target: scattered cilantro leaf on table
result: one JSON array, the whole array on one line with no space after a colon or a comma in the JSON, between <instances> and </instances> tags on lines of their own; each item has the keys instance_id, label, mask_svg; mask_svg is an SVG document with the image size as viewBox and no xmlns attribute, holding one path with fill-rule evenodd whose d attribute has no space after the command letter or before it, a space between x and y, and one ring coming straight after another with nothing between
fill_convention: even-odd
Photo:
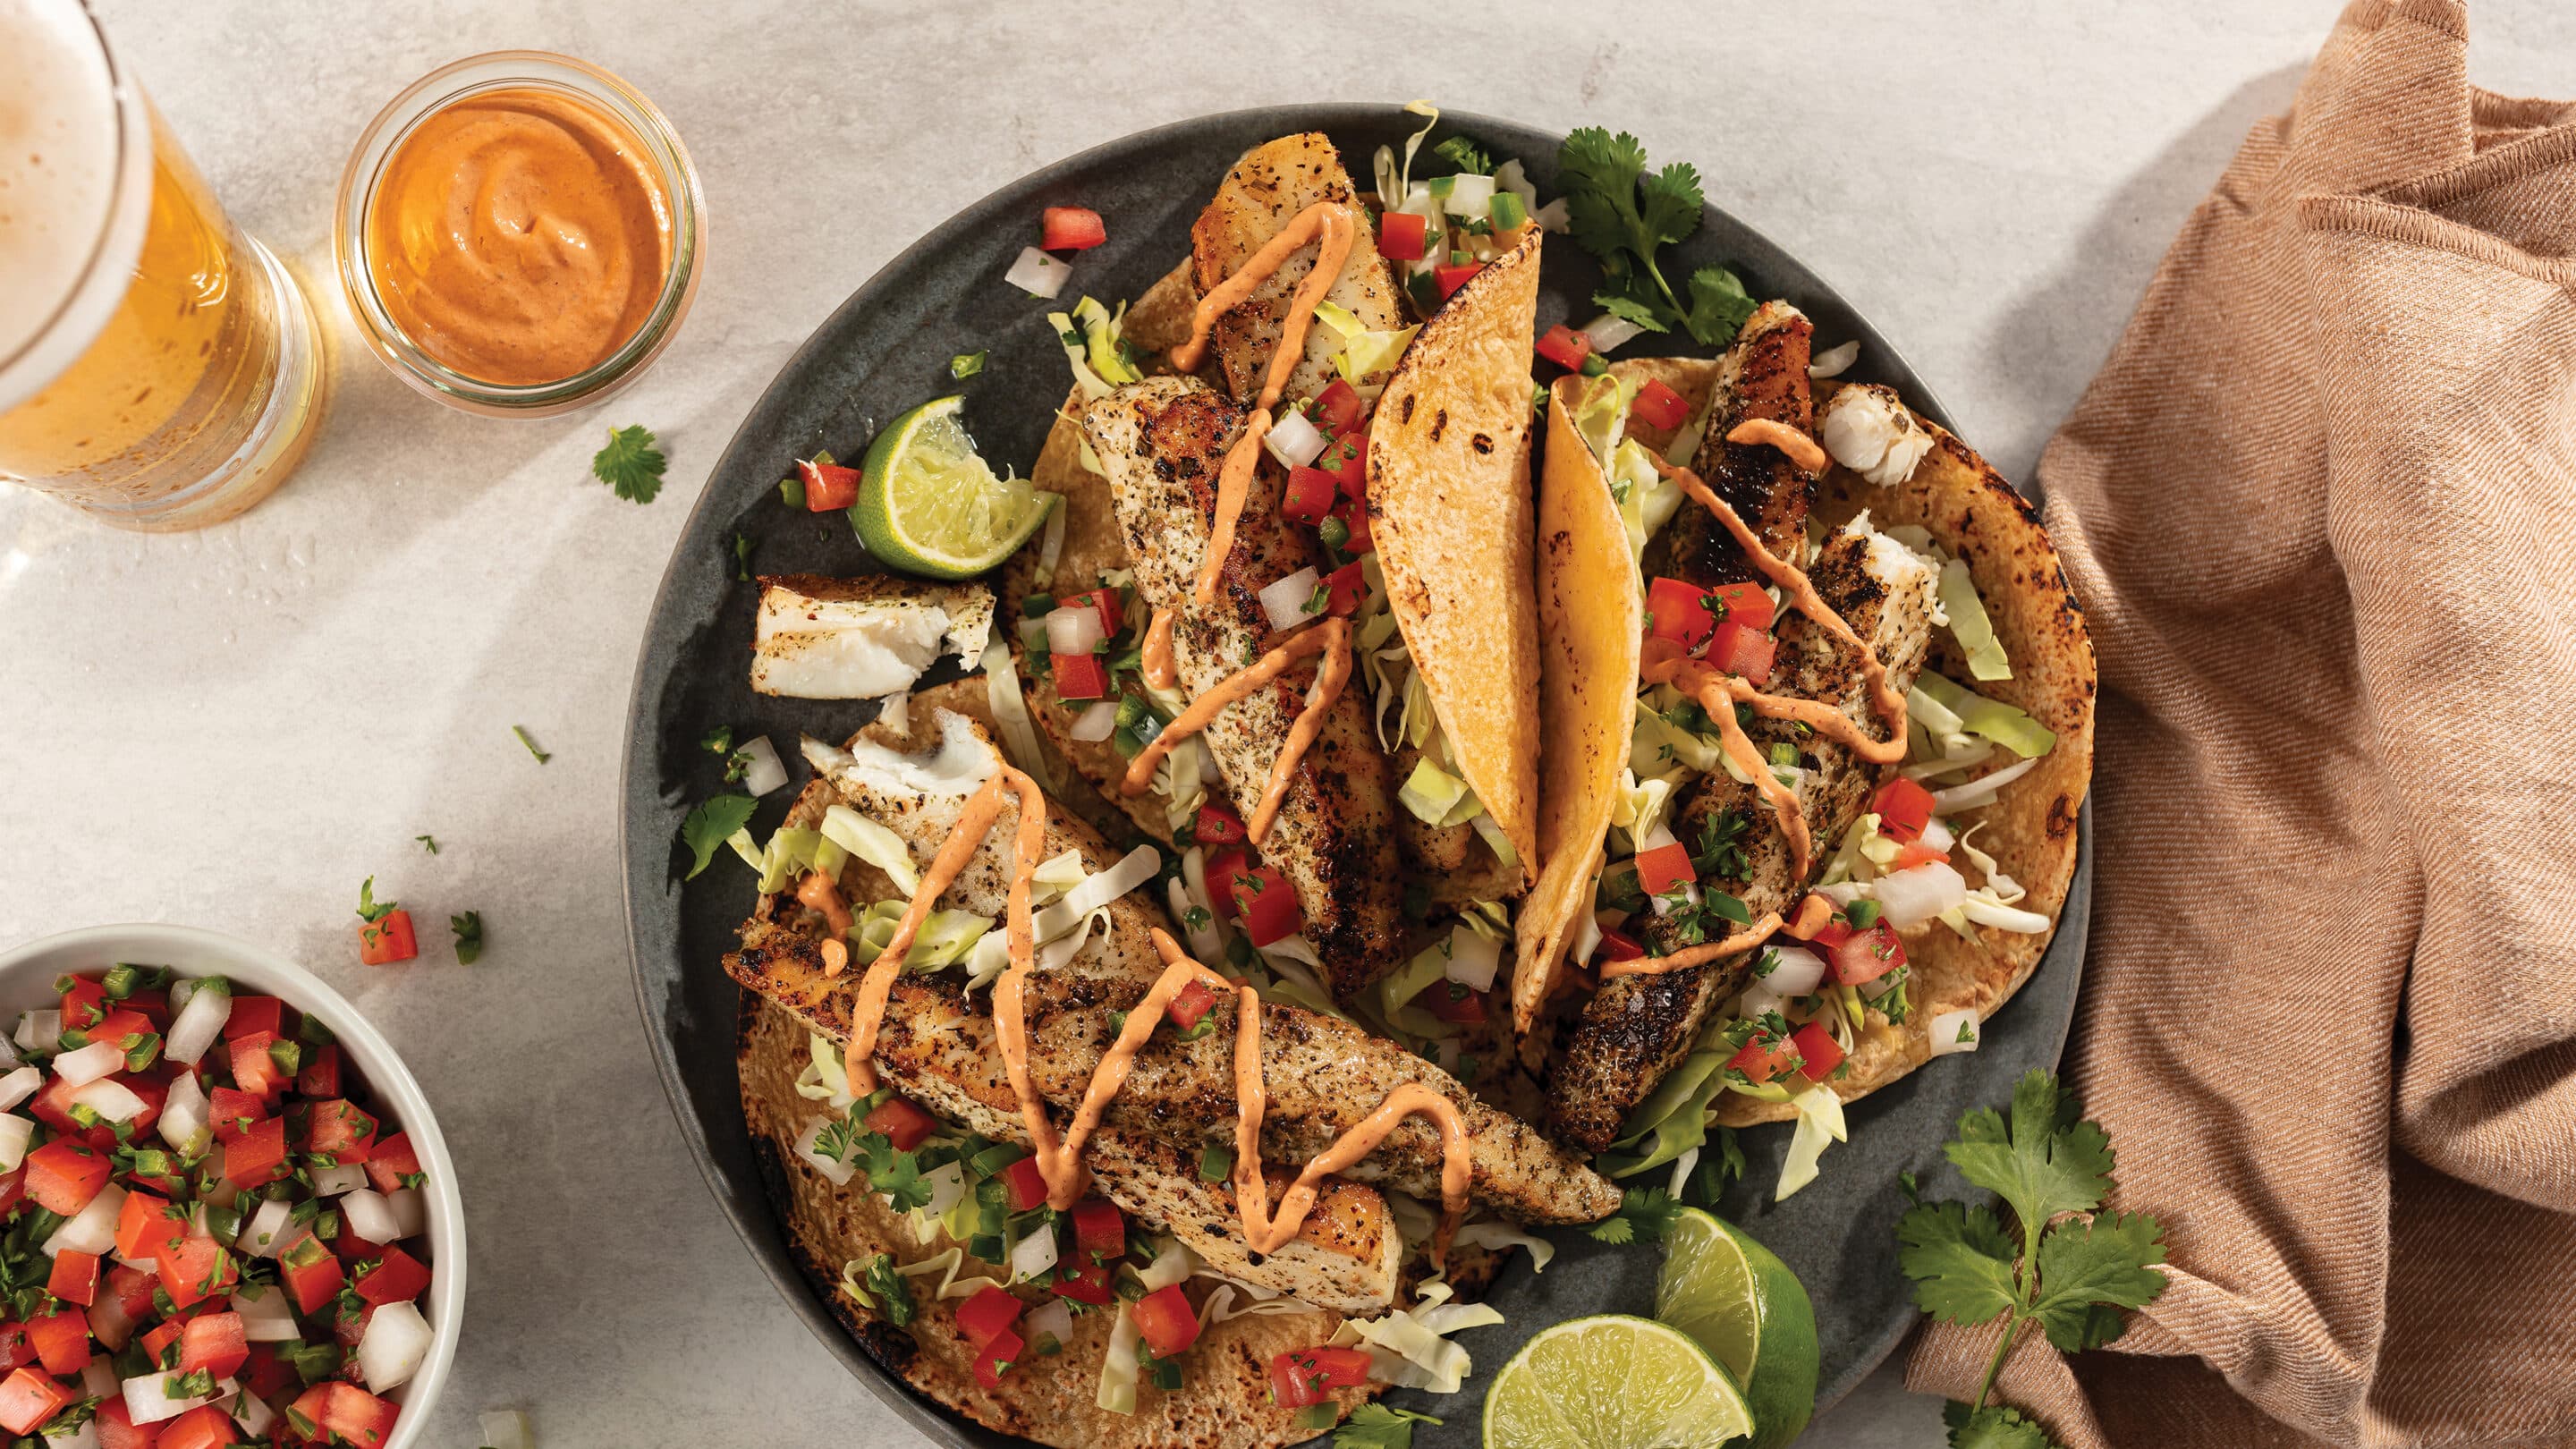
<instances>
[{"instance_id":1,"label":"scattered cilantro leaf on table","mask_svg":"<svg viewBox=\"0 0 2576 1449\"><path fill-rule=\"evenodd\" d=\"M484 945L483 925L478 911L470 910L458 915L451 915L450 924L455 937L455 954L460 965L471 965L477 961Z\"/></svg>"},{"instance_id":2,"label":"scattered cilantro leaf on table","mask_svg":"<svg viewBox=\"0 0 2576 1449\"><path fill-rule=\"evenodd\" d=\"M539 764L549 762L551 757L550 753L541 749L525 726L513 725L512 730L514 735Z\"/></svg>"},{"instance_id":3,"label":"scattered cilantro leaf on table","mask_svg":"<svg viewBox=\"0 0 2576 1449\"><path fill-rule=\"evenodd\" d=\"M1444 1425L1443 1419L1423 1413L1393 1408L1377 1403L1366 1403L1357 1407L1346 1421L1334 1430L1333 1449L1410 1449L1414 1424Z\"/></svg>"},{"instance_id":4,"label":"scattered cilantro leaf on table","mask_svg":"<svg viewBox=\"0 0 2576 1449\"><path fill-rule=\"evenodd\" d=\"M1992 1108L1966 1113L1945 1153L1971 1184L1995 1192L2010 1211L2019 1242L1992 1205L1917 1199L1897 1223L1900 1270L1915 1282L1915 1303L1938 1320L1974 1327L2004 1318L2004 1330L1973 1403L1952 1406L1950 1443L1970 1449L2047 1449L2040 1427L1986 1399L2017 1337L2032 1323L2062 1352L2102 1347L2125 1330L2120 1310L2144 1307L2165 1285L2160 1227L2148 1214L2096 1213L2113 1189L2114 1152L2101 1126L2083 1119L2079 1100L2049 1073L2033 1070L2017 1083L2009 1118Z\"/></svg>"},{"instance_id":5,"label":"scattered cilantro leaf on table","mask_svg":"<svg viewBox=\"0 0 2576 1449\"><path fill-rule=\"evenodd\" d=\"M416 841L422 844L427 852L433 855L438 855L440 848L433 835L423 834L415 837Z\"/></svg>"},{"instance_id":6,"label":"scattered cilantro leaf on table","mask_svg":"<svg viewBox=\"0 0 2576 1449\"><path fill-rule=\"evenodd\" d=\"M737 794L722 794L710 798L692 810L684 820L681 830L682 841L692 851L693 863L685 878L693 879L707 868L718 848L732 835L746 826L756 807L754 797Z\"/></svg>"},{"instance_id":7,"label":"scattered cilantro leaf on table","mask_svg":"<svg viewBox=\"0 0 2576 1449\"><path fill-rule=\"evenodd\" d=\"M661 488L666 464L665 455L655 447L654 433L644 427L636 425L610 431L608 443L595 454L591 466L594 476L612 488L618 497L640 504L652 502Z\"/></svg>"},{"instance_id":8,"label":"scattered cilantro leaf on table","mask_svg":"<svg viewBox=\"0 0 2576 1449\"><path fill-rule=\"evenodd\" d=\"M1722 266L1701 266L1685 280L1686 302L1665 277L1655 257L1661 247L1688 239L1701 225L1704 194L1697 170L1688 162L1675 162L1650 173L1643 145L1632 135L1589 126L1569 133L1560 150L1559 167L1573 238L1602 263L1606 285L1594 300L1609 312L1647 330L1662 332L1680 326L1705 345L1721 345L1732 339L1756 306L1739 279Z\"/></svg>"},{"instance_id":9,"label":"scattered cilantro leaf on table","mask_svg":"<svg viewBox=\"0 0 2576 1449\"><path fill-rule=\"evenodd\" d=\"M750 540L741 532L735 532L732 541L732 548L736 563L737 580L746 582L753 581L750 563L753 546Z\"/></svg>"}]
</instances>

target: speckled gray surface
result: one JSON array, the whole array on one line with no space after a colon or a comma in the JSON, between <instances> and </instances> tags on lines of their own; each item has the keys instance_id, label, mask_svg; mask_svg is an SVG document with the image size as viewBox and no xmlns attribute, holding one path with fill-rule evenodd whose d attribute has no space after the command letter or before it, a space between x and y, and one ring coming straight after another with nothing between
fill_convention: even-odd
<instances>
[{"instance_id":1,"label":"speckled gray surface","mask_svg":"<svg viewBox=\"0 0 2576 1449\"><path fill-rule=\"evenodd\" d=\"M820 319L913 238L1014 175L1146 126L1247 105L1428 95L1554 129L1602 121L1704 169L1712 197L1804 259L1895 339L1972 440L2018 477L2100 360L2166 242L2255 118L2281 107L2337 7L2332 0L1825 0L1797 5L1488 3L1473 27L1320 0L1216 31L1210 7L669 3L665 0L460 0L395 7L271 0L254 7L101 0L108 23L237 217L318 276L340 164L364 120L416 74L479 49L560 48L623 72L672 114L706 176L712 253L696 310L668 356L605 414L515 425L454 415L406 390L358 350L335 298L322 301L343 353L333 417L302 477L244 521L189 538L107 534L37 499L0 495L0 942L120 918L190 921L271 941L328 975L402 1047L449 1130L476 1229L467 1335L432 1440L471 1449L477 1408L526 1405L545 1446L918 1444L783 1308L693 1172L656 1081L627 980L615 797L629 683L647 606L706 473L752 402ZM424 917L479 907L494 943L481 964L366 971L349 948L354 887L370 871ZM2576 46L2576 13L2559 0L2477 0L2477 78L2504 91L2560 93ZM1938 1442L1937 1404L1903 1395L1888 1369L1820 1421L1802 1445L1870 1449ZM637 510L586 480L600 428L633 420L659 429L674 459L664 499ZM555 756L539 767L509 736L526 724Z\"/></svg>"}]
</instances>

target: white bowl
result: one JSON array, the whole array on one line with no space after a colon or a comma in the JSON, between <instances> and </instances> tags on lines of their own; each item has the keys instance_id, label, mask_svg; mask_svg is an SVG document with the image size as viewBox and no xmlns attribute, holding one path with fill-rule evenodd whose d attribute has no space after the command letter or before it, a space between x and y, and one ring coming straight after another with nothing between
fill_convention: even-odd
<instances>
[{"instance_id":1,"label":"white bowl","mask_svg":"<svg viewBox=\"0 0 2576 1449\"><path fill-rule=\"evenodd\" d=\"M402 1409L385 1449L403 1449L421 1442L429 1413L447 1377L460 1333L466 1286L466 1238L463 1210L453 1165L424 1093L388 1042L349 1002L317 977L277 953L235 937L194 927L153 924L98 926L56 935L0 953L0 1023L14 1021L16 1012L54 1000L52 984L61 974L100 970L119 962L168 967L179 977L217 974L323 1018L395 1127L409 1135L424 1172L432 1281L419 1306L435 1334L430 1352L412 1379L385 1396Z\"/></svg>"}]
</instances>

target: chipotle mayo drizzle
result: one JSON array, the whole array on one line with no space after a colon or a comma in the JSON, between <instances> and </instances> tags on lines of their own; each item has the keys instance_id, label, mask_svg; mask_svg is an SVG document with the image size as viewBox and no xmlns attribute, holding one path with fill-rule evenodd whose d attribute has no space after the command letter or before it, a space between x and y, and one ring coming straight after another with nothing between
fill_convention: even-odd
<instances>
[{"instance_id":1,"label":"chipotle mayo drizzle","mask_svg":"<svg viewBox=\"0 0 2576 1449\"><path fill-rule=\"evenodd\" d=\"M1172 642L1176 616L1171 609L1156 609L1152 613L1141 648L1140 669L1145 682L1157 689L1178 689L1178 678Z\"/></svg>"},{"instance_id":2,"label":"chipotle mayo drizzle","mask_svg":"<svg viewBox=\"0 0 2576 1449\"><path fill-rule=\"evenodd\" d=\"M1726 442L1748 445L1769 445L1781 451L1796 467L1809 474L1821 474L1827 466L1827 456L1822 448L1809 436L1775 419L1755 418L1740 423L1726 435Z\"/></svg>"},{"instance_id":3,"label":"chipotle mayo drizzle","mask_svg":"<svg viewBox=\"0 0 2576 1449\"><path fill-rule=\"evenodd\" d=\"M1205 729L1228 704L1246 697L1281 676L1294 661L1320 652L1325 656L1306 701L1274 763L1263 796L1246 825L1248 839L1257 846L1266 838L1304 752L1311 746L1348 679L1351 663L1349 620L1336 617L1293 635L1249 666L1226 677L1194 701L1130 762L1119 787L1125 796L1138 795L1150 788L1156 768L1178 742Z\"/></svg>"},{"instance_id":4,"label":"chipotle mayo drizzle","mask_svg":"<svg viewBox=\"0 0 2576 1449\"><path fill-rule=\"evenodd\" d=\"M1803 897L1793 916L1785 922L1777 912L1769 913L1753 925L1722 940L1664 956L1605 962L1598 967L1601 979L1630 975L1659 975L1749 951L1778 932L1799 940L1811 940L1830 918L1836 908L1829 898L1812 892Z\"/></svg>"}]
</instances>

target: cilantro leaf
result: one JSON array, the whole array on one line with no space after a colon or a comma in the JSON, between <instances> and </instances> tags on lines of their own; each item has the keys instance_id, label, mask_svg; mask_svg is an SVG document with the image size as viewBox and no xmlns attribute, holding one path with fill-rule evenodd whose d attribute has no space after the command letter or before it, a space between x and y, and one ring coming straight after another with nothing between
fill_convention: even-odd
<instances>
[{"instance_id":1,"label":"cilantro leaf","mask_svg":"<svg viewBox=\"0 0 2576 1449\"><path fill-rule=\"evenodd\" d=\"M712 797L692 810L684 820L680 834L693 855L693 863L685 878L693 879L707 868L717 850L733 833L746 827L757 805L753 797L736 794L724 794Z\"/></svg>"},{"instance_id":2,"label":"cilantro leaf","mask_svg":"<svg viewBox=\"0 0 2576 1449\"><path fill-rule=\"evenodd\" d=\"M735 555L737 580L745 582L753 581L750 563L753 545L742 532L735 532L732 541L732 550Z\"/></svg>"},{"instance_id":3,"label":"cilantro leaf","mask_svg":"<svg viewBox=\"0 0 2576 1449\"><path fill-rule=\"evenodd\" d=\"M470 910L450 918L451 929L455 936L455 954L460 965L471 965L477 961L484 944L482 922L478 911Z\"/></svg>"},{"instance_id":4,"label":"cilantro leaf","mask_svg":"<svg viewBox=\"0 0 2576 1449\"><path fill-rule=\"evenodd\" d=\"M2039 1232L2060 1213L2090 1211L2100 1205L2110 1188L2114 1156L2100 1126L2080 1120L2080 1104L2049 1073L2033 1070L2016 1085L2010 1123L1991 1108L1971 1112L1961 1119L1958 1141L1945 1146L1946 1154L1972 1184L1996 1192L2013 1209L2027 1243L2035 1243Z\"/></svg>"},{"instance_id":5,"label":"cilantro leaf","mask_svg":"<svg viewBox=\"0 0 2576 1449\"><path fill-rule=\"evenodd\" d=\"M1622 293L1605 291L1594 295L1593 301L1610 313L1647 331L1662 333L1670 330L1651 303Z\"/></svg>"},{"instance_id":6,"label":"cilantro leaf","mask_svg":"<svg viewBox=\"0 0 2576 1449\"><path fill-rule=\"evenodd\" d=\"M1971 1208L1955 1201L1928 1201L1910 1208L1897 1223L1900 1271L1915 1281L1915 1304L1941 1321L1965 1325L1984 1324L2015 1308L2021 1300L2014 1274L2014 1247L1990 1208L1980 1206Z\"/></svg>"},{"instance_id":7,"label":"cilantro leaf","mask_svg":"<svg viewBox=\"0 0 2576 1449\"><path fill-rule=\"evenodd\" d=\"M1691 334L1702 342L1717 345L1733 338L1758 306L1733 271L1713 265L1698 268L1689 279L1690 304L1684 322Z\"/></svg>"},{"instance_id":8,"label":"cilantro leaf","mask_svg":"<svg viewBox=\"0 0 2576 1449\"><path fill-rule=\"evenodd\" d=\"M1334 1449L1410 1449L1414 1424L1422 1423L1440 1427L1446 1421L1435 1416L1373 1403L1359 1405L1344 1423L1335 1430L1333 1438Z\"/></svg>"},{"instance_id":9,"label":"cilantro leaf","mask_svg":"<svg viewBox=\"0 0 2576 1449\"><path fill-rule=\"evenodd\" d=\"M362 883L360 902L356 910L364 922L375 923L399 908L399 901L376 902L372 893L372 875Z\"/></svg>"},{"instance_id":10,"label":"cilantro leaf","mask_svg":"<svg viewBox=\"0 0 2576 1449\"><path fill-rule=\"evenodd\" d=\"M866 1287L883 1301L885 1318L897 1327L905 1326L912 1322L916 1312L907 1283L897 1271L897 1265L891 1254L879 1252L869 1260L864 1270L863 1280Z\"/></svg>"},{"instance_id":11,"label":"cilantro leaf","mask_svg":"<svg viewBox=\"0 0 2576 1449\"><path fill-rule=\"evenodd\" d=\"M666 465L665 455L654 446L655 439L652 431L639 425L610 430L609 442L594 455L591 465L594 476L611 487L618 497L640 504L652 501L658 495Z\"/></svg>"},{"instance_id":12,"label":"cilantro leaf","mask_svg":"<svg viewBox=\"0 0 2576 1449\"><path fill-rule=\"evenodd\" d=\"M433 855L439 854L440 848L433 835L423 834L415 837L416 841L424 846L427 852Z\"/></svg>"},{"instance_id":13,"label":"cilantro leaf","mask_svg":"<svg viewBox=\"0 0 2576 1449\"><path fill-rule=\"evenodd\" d=\"M1704 345L1723 345L1735 336L1756 306L1739 279L1724 267L1702 266L1686 280L1687 301L1662 274L1655 255L1662 246L1681 242L1699 230L1706 201L1700 176L1689 162L1675 162L1649 173L1644 148L1632 135L1587 126L1568 134L1558 159L1572 237L1602 263L1604 287L1594 300L1612 313L1641 327L1663 332L1678 324Z\"/></svg>"},{"instance_id":14,"label":"cilantro leaf","mask_svg":"<svg viewBox=\"0 0 2576 1449\"><path fill-rule=\"evenodd\" d=\"M2121 1321L2114 1308L2141 1308L2163 1288L2166 1277L2152 1266L2166 1259L2157 1222L2149 1215L2109 1213L2079 1225L2071 1220L2050 1230L2039 1244L2037 1263L2041 1291L2031 1310L2053 1345L2068 1353L2100 1346L2121 1332Z\"/></svg>"},{"instance_id":15,"label":"cilantro leaf","mask_svg":"<svg viewBox=\"0 0 2576 1449\"><path fill-rule=\"evenodd\" d=\"M1970 1406L1952 1400L1942 1411L1951 1449L2057 1449L2039 1426L2007 1406L1993 1404L1971 1410Z\"/></svg>"},{"instance_id":16,"label":"cilantro leaf","mask_svg":"<svg viewBox=\"0 0 2576 1449\"><path fill-rule=\"evenodd\" d=\"M1634 1188L1626 1191L1620 1207L1609 1217L1590 1225L1585 1231L1597 1241L1618 1246L1637 1240L1659 1241L1668 1235L1680 1214L1683 1206L1660 1188Z\"/></svg>"},{"instance_id":17,"label":"cilantro leaf","mask_svg":"<svg viewBox=\"0 0 2576 1449\"><path fill-rule=\"evenodd\" d=\"M1450 161L1460 173L1489 174L1494 170L1494 163L1490 154L1477 145L1471 138L1459 134L1444 140L1433 147L1435 154Z\"/></svg>"}]
</instances>

